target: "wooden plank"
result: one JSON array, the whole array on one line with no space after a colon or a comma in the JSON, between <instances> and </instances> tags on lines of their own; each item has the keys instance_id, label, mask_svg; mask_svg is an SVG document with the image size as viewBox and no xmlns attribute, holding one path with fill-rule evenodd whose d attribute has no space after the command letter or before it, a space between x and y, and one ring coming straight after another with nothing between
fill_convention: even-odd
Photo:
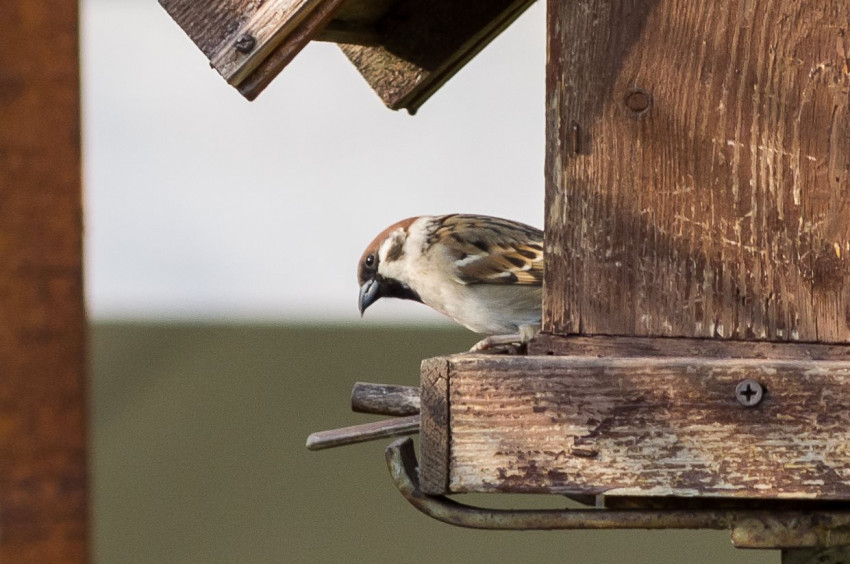
<instances>
[{"instance_id":1,"label":"wooden plank","mask_svg":"<svg viewBox=\"0 0 850 564\"><path fill-rule=\"evenodd\" d=\"M161 4L175 21L210 60L212 65L249 100L253 100L306 45L309 41L319 34L343 4L345 0L270 0L264 3L251 0L218 0L200 3L189 0L159 0Z\"/></svg>"},{"instance_id":2,"label":"wooden plank","mask_svg":"<svg viewBox=\"0 0 850 564\"><path fill-rule=\"evenodd\" d=\"M212 0L205 2L196 2L192 0L160 0L161 5L204 54L210 60L219 46L228 40L236 30L242 27L255 11L258 3L250 0Z\"/></svg>"},{"instance_id":3,"label":"wooden plank","mask_svg":"<svg viewBox=\"0 0 850 564\"><path fill-rule=\"evenodd\" d=\"M446 492L448 487L449 467L448 451L450 442L448 386L450 364L445 358L424 359L421 365L421 391L422 389L420 424L420 485L424 493L442 494Z\"/></svg>"},{"instance_id":4,"label":"wooden plank","mask_svg":"<svg viewBox=\"0 0 850 564\"><path fill-rule=\"evenodd\" d=\"M83 304L81 250L82 246L78 36L78 2L69 0L46 5L28 0L4 0L0 5L0 139L0 355L0 562L86 562L87 554L86 422L85 417L85 322Z\"/></svg>"},{"instance_id":5,"label":"wooden plank","mask_svg":"<svg viewBox=\"0 0 850 564\"><path fill-rule=\"evenodd\" d=\"M235 46L235 41L239 35L258 25L249 22L271 21L280 18L271 9L282 4L280 0L267 4L253 0L213 0L201 3L188 0L159 0L162 6L204 54L208 59L212 59L222 50L222 46L228 43ZM307 7L310 13L333 5L335 22L343 27L346 23L362 27L373 25L385 14L393 0L348 0L344 2L336 2L328 0L300 0L301 4L313 4ZM298 6L287 7L282 5L282 9L298 14ZM324 35L324 25L315 25L319 37ZM265 29L262 32L266 37L275 30ZM287 4L296 4L299 0L289 0Z\"/></svg>"},{"instance_id":6,"label":"wooden plank","mask_svg":"<svg viewBox=\"0 0 850 564\"><path fill-rule=\"evenodd\" d=\"M528 344L528 354L537 355L616 357L644 357L648 356L710 358L747 358L789 360L850 360L850 345L813 343L738 341L710 339L636 337L614 336L564 336L541 333Z\"/></svg>"},{"instance_id":7,"label":"wooden plank","mask_svg":"<svg viewBox=\"0 0 850 564\"><path fill-rule=\"evenodd\" d=\"M238 85L261 64L283 40L287 34L298 26L322 0L267 0L258 6L255 12L215 50L210 59L211 65L231 84Z\"/></svg>"},{"instance_id":8,"label":"wooden plank","mask_svg":"<svg viewBox=\"0 0 850 564\"><path fill-rule=\"evenodd\" d=\"M850 342L850 130L849 3L843 0L693 2L686 0L650 0L626 3L609 0L554 2L548 14L549 58L547 73L546 240L547 264L543 330L556 334L667 336L751 340Z\"/></svg>"},{"instance_id":9,"label":"wooden plank","mask_svg":"<svg viewBox=\"0 0 850 564\"><path fill-rule=\"evenodd\" d=\"M485 2L458 3L450 0L440 0L424 3L413 0L400 0L395 2L379 24L384 31L379 45L340 45L344 52L390 109L406 109L412 114L435 92L470 60L496 37L532 4L534 0L496 0Z\"/></svg>"},{"instance_id":10,"label":"wooden plank","mask_svg":"<svg viewBox=\"0 0 850 564\"><path fill-rule=\"evenodd\" d=\"M663 358L499 357L492 355L459 355L429 360L428 366L444 365L440 372L447 375L450 439L445 451L429 452L431 448L442 448L440 443L422 443L422 474L430 473L429 462L448 455L449 479L445 492L509 492L736 498L850 500L850 412L838 406L850 405L850 361ZM736 400L735 386L746 377L756 379L767 391L760 405L744 407ZM423 379L423 429L430 425L425 398L427 386Z\"/></svg>"},{"instance_id":11,"label":"wooden plank","mask_svg":"<svg viewBox=\"0 0 850 564\"><path fill-rule=\"evenodd\" d=\"M286 34L276 47L238 86L239 92L249 100L254 100L306 45L318 35L331 21L333 16L344 4L345 0L325 0L311 10L303 20Z\"/></svg>"},{"instance_id":12,"label":"wooden plank","mask_svg":"<svg viewBox=\"0 0 850 564\"><path fill-rule=\"evenodd\" d=\"M386 104L393 109L406 108L412 113L529 6L533 0L498 0L480 3L454 3L448 0L438 0L425 4L411 0L268 0L261 2L250 0L217 0L201 3L185 0L160 0L161 4L210 60L213 67L248 99L254 99L310 40L344 42L342 49Z\"/></svg>"}]
</instances>

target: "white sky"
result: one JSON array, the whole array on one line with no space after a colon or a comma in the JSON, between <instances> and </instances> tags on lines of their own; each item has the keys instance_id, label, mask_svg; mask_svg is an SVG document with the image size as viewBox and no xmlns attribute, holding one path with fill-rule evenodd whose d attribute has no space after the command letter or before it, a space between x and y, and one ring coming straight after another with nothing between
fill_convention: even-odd
<instances>
[{"instance_id":1,"label":"white sky","mask_svg":"<svg viewBox=\"0 0 850 564\"><path fill-rule=\"evenodd\" d=\"M87 303L92 318L323 320L357 320L355 268L364 246L388 224L411 215L470 211L513 218L542 227L543 213L545 3L538 2L442 88L414 116L388 110L334 44L310 44L254 102L247 102L208 65L208 61L155 1L82 0ZM367 322L438 320L420 304L383 299L366 313Z\"/></svg>"}]
</instances>

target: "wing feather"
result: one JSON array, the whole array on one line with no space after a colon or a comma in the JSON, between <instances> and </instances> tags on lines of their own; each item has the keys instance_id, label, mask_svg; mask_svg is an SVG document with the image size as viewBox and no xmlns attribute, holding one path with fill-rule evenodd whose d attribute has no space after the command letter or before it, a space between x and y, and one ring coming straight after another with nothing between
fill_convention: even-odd
<instances>
[{"instance_id":1,"label":"wing feather","mask_svg":"<svg viewBox=\"0 0 850 564\"><path fill-rule=\"evenodd\" d=\"M427 244L441 243L453 261L453 274L462 284L497 284L542 285L543 271L543 231L518 222L488 216L457 214L437 217Z\"/></svg>"}]
</instances>

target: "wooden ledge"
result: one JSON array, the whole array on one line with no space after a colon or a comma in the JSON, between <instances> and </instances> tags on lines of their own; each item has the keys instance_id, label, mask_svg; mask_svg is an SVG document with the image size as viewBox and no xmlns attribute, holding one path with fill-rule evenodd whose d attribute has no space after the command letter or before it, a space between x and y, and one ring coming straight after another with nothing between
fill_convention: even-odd
<instances>
[{"instance_id":1,"label":"wooden ledge","mask_svg":"<svg viewBox=\"0 0 850 564\"><path fill-rule=\"evenodd\" d=\"M583 356L596 357L676 357L780 359L791 360L850 360L850 345L840 344L796 342L744 341L692 338L613 336L561 336L542 332L529 343L529 355Z\"/></svg>"},{"instance_id":2,"label":"wooden ledge","mask_svg":"<svg viewBox=\"0 0 850 564\"><path fill-rule=\"evenodd\" d=\"M624 496L850 500L850 410L850 361L769 359L552 356L510 357L466 354L424 360L422 367L421 483L424 493L513 492ZM750 378L763 388L763 399L752 407L742 406L736 395L736 386Z\"/></svg>"}]
</instances>

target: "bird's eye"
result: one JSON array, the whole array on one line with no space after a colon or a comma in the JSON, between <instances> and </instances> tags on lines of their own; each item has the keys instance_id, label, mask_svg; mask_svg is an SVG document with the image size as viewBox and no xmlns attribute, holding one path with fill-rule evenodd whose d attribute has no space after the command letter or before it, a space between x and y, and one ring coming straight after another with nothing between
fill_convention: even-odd
<instances>
[{"instance_id":1,"label":"bird's eye","mask_svg":"<svg viewBox=\"0 0 850 564\"><path fill-rule=\"evenodd\" d=\"M370 267L374 267L375 261L375 257L373 254L369 254L365 259L364 261L366 266L372 268Z\"/></svg>"}]
</instances>

